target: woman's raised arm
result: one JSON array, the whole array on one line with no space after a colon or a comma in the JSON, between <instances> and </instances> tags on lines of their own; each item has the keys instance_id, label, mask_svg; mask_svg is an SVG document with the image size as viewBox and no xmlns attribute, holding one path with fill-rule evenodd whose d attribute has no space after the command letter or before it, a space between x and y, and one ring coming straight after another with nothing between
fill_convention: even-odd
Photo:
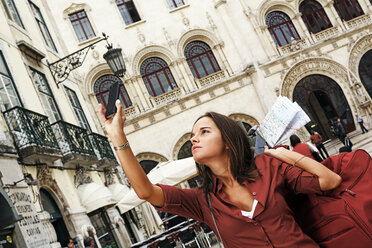
<instances>
[{"instance_id":1,"label":"woman's raised arm","mask_svg":"<svg viewBox=\"0 0 372 248\"><path fill-rule=\"evenodd\" d=\"M332 190L338 186L342 182L342 178L337 174L332 171L325 166L318 162L297 152L291 151L282 147L275 149L269 149L265 146L265 154L271 156L280 160L286 163L299 167L312 174L318 176L320 187L322 191Z\"/></svg>"},{"instance_id":2,"label":"woman's raised arm","mask_svg":"<svg viewBox=\"0 0 372 248\"><path fill-rule=\"evenodd\" d=\"M100 117L104 124L107 134L115 148L120 163L124 171L126 176L129 180L132 186L139 198L147 201L156 206L161 207L164 205L164 195L162 189L158 186L151 183L133 153L130 147L127 139L123 129L126 118L124 111L121 104L119 100L116 101L117 112L113 117L106 119L105 115L105 111L104 107L100 103L99 107L99 111Z\"/></svg>"}]
</instances>

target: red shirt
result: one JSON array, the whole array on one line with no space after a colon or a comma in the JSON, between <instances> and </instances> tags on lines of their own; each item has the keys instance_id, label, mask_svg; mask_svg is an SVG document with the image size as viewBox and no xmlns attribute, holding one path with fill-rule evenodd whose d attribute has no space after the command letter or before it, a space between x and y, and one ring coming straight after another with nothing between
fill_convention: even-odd
<instances>
[{"instance_id":1,"label":"red shirt","mask_svg":"<svg viewBox=\"0 0 372 248\"><path fill-rule=\"evenodd\" d=\"M306 143L298 143L298 145L297 143L293 149L293 151L297 152L306 156L312 159L316 159L313 156L311 151L309 147Z\"/></svg>"},{"instance_id":2,"label":"red shirt","mask_svg":"<svg viewBox=\"0 0 372 248\"><path fill-rule=\"evenodd\" d=\"M222 189L222 183L216 178L214 178L214 191L210 194L211 201L217 224L226 248L265 247L299 247L303 248L320 247L306 235L305 235L295 221L291 209L289 208L285 199L290 192L310 194L315 193L321 193L319 182L317 177L297 167L289 165L271 157L264 155L259 155L256 159L256 164L262 176L243 183L258 202L252 219L242 216L241 210L231 203ZM180 189L173 186L159 185L163 190L165 198L165 202L163 208L156 208L159 210L191 218L205 223L212 228L217 234L209 208L202 189L197 188L189 189Z\"/></svg>"}]
</instances>

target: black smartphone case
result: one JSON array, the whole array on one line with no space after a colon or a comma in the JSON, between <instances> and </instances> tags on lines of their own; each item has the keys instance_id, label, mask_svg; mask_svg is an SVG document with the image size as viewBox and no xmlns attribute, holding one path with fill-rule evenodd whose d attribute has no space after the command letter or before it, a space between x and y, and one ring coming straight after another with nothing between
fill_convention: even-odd
<instances>
[{"instance_id":1,"label":"black smartphone case","mask_svg":"<svg viewBox=\"0 0 372 248\"><path fill-rule=\"evenodd\" d=\"M119 82L115 82L110 88L109 92L109 96L107 105L106 110L106 115L105 113L106 118L108 118L112 115L116 113L117 110L116 105L116 101L119 97L120 89L120 84Z\"/></svg>"}]
</instances>

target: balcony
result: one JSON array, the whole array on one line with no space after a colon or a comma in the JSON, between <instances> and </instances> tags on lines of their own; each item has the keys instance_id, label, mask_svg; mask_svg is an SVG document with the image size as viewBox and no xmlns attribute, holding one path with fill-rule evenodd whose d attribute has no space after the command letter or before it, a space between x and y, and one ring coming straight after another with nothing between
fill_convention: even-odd
<instances>
[{"instance_id":1,"label":"balcony","mask_svg":"<svg viewBox=\"0 0 372 248\"><path fill-rule=\"evenodd\" d=\"M98 160L97 164L98 168L116 167L118 164L115 157L108 140L106 137L99 134L94 133L90 133L89 136L90 141L93 146L94 151L98 159Z\"/></svg>"},{"instance_id":2,"label":"balcony","mask_svg":"<svg viewBox=\"0 0 372 248\"><path fill-rule=\"evenodd\" d=\"M18 149L20 158L26 163L36 163L34 162L50 163L62 157L57 141L46 116L40 114L18 106L3 112L7 124Z\"/></svg>"},{"instance_id":3,"label":"balcony","mask_svg":"<svg viewBox=\"0 0 372 248\"><path fill-rule=\"evenodd\" d=\"M226 77L225 72L222 70L216 72L212 74L211 74L199 79L195 79L196 82L199 88L205 87L217 81Z\"/></svg>"},{"instance_id":4,"label":"balcony","mask_svg":"<svg viewBox=\"0 0 372 248\"><path fill-rule=\"evenodd\" d=\"M159 105L163 103L166 103L177 99L181 96L182 92L181 93L181 88L176 88L172 90L155 97L150 97L150 100L154 106Z\"/></svg>"},{"instance_id":5,"label":"balcony","mask_svg":"<svg viewBox=\"0 0 372 248\"><path fill-rule=\"evenodd\" d=\"M51 125L52 129L55 134L57 141L62 153L62 161L65 167L88 166L92 165L97 163L98 159L92 146L89 139L88 135L87 130L82 128L63 121L57 121Z\"/></svg>"},{"instance_id":6,"label":"balcony","mask_svg":"<svg viewBox=\"0 0 372 248\"><path fill-rule=\"evenodd\" d=\"M363 15L362 15L358 17L357 17L345 22L348 29L356 28L361 26L370 24L372 21L371 15L367 14Z\"/></svg>"}]
</instances>

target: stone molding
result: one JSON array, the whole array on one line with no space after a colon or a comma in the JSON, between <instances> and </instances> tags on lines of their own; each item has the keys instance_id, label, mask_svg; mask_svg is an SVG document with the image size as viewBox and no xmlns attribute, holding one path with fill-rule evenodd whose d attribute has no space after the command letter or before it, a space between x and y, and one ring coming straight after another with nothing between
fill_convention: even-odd
<instances>
[{"instance_id":1,"label":"stone molding","mask_svg":"<svg viewBox=\"0 0 372 248\"><path fill-rule=\"evenodd\" d=\"M178 41L177 45L177 49L178 57L183 58L181 57L185 57L184 54L184 50L187 44L191 42L196 40L204 42L210 46L211 50L216 45L220 43L218 39L214 34L207 30L203 29L191 29L193 30L189 30L182 34Z\"/></svg>"},{"instance_id":2,"label":"stone molding","mask_svg":"<svg viewBox=\"0 0 372 248\"><path fill-rule=\"evenodd\" d=\"M173 147L172 158L173 160L177 160L178 155L179 151L184 144L189 140L190 140L191 134L191 133L187 133L183 135L182 134L181 138L178 139L176 143Z\"/></svg>"},{"instance_id":3,"label":"stone molding","mask_svg":"<svg viewBox=\"0 0 372 248\"><path fill-rule=\"evenodd\" d=\"M140 75L140 66L143 61L148 58L153 57L158 57L164 60L165 60L168 65L168 66L174 61L176 61L176 58L172 52L167 48L163 46L157 45L151 45L145 47L138 51L137 52L133 58L132 65L133 76L134 75Z\"/></svg>"},{"instance_id":4,"label":"stone molding","mask_svg":"<svg viewBox=\"0 0 372 248\"><path fill-rule=\"evenodd\" d=\"M372 49L372 34L368 34L359 38L353 45L350 52L348 63L348 65L352 73L358 77L358 81L361 82L361 80L358 71L359 64L362 57L366 52Z\"/></svg>"},{"instance_id":5,"label":"stone molding","mask_svg":"<svg viewBox=\"0 0 372 248\"><path fill-rule=\"evenodd\" d=\"M309 75L315 74L319 74L327 76L331 78L340 85L346 96L350 85L346 82L349 82L347 74L347 70L340 64L336 62L329 59L321 58L310 58L299 62L292 66L289 70L284 77L280 91L282 96L285 96L292 100L293 96L293 92L296 85L301 79Z\"/></svg>"},{"instance_id":6,"label":"stone molding","mask_svg":"<svg viewBox=\"0 0 372 248\"><path fill-rule=\"evenodd\" d=\"M256 17L256 20L259 26L266 26L266 21L265 23L266 15L269 13L273 11L280 11L288 15L291 19L295 18L296 14L297 12L298 14L298 9L295 9L291 4L281 1L274 1L266 0L256 9L260 11L259 12Z\"/></svg>"},{"instance_id":7,"label":"stone molding","mask_svg":"<svg viewBox=\"0 0 372 248\"><path fill-rule=\"evenodd\" d=\"M156 153L148 152L143 152L145 153L140 153L136 155L137 160L140 162L144 160L151 160L159 162L165 162L169 160L166 157Z\"/></svg>"},{"instance_id":8,"label":"stone molding","mask_svg":"<svg viewBox=\"0 0 372 248\"><path fill-rule=\"evenodd\" d=\"M84 3L79 4L73 3L68 7L68 8L63 11L63 15L64 19L68 19L69 18L68 16L72 14L82 10L91 11L91 7L88 4Z\"/></svg>"},{"instance_id":9,"label":"stone molding","mask_svg":"<svg viewBox=\"0 0 372 248\"><path fill-rule=\"evenodd\" d=\"M239 113L234 113L229 115L229 117L235 121L242 121L252 126L257 125L259 125L259 122L253 117L245 114Z\"/></svg>"}]
</instances>

